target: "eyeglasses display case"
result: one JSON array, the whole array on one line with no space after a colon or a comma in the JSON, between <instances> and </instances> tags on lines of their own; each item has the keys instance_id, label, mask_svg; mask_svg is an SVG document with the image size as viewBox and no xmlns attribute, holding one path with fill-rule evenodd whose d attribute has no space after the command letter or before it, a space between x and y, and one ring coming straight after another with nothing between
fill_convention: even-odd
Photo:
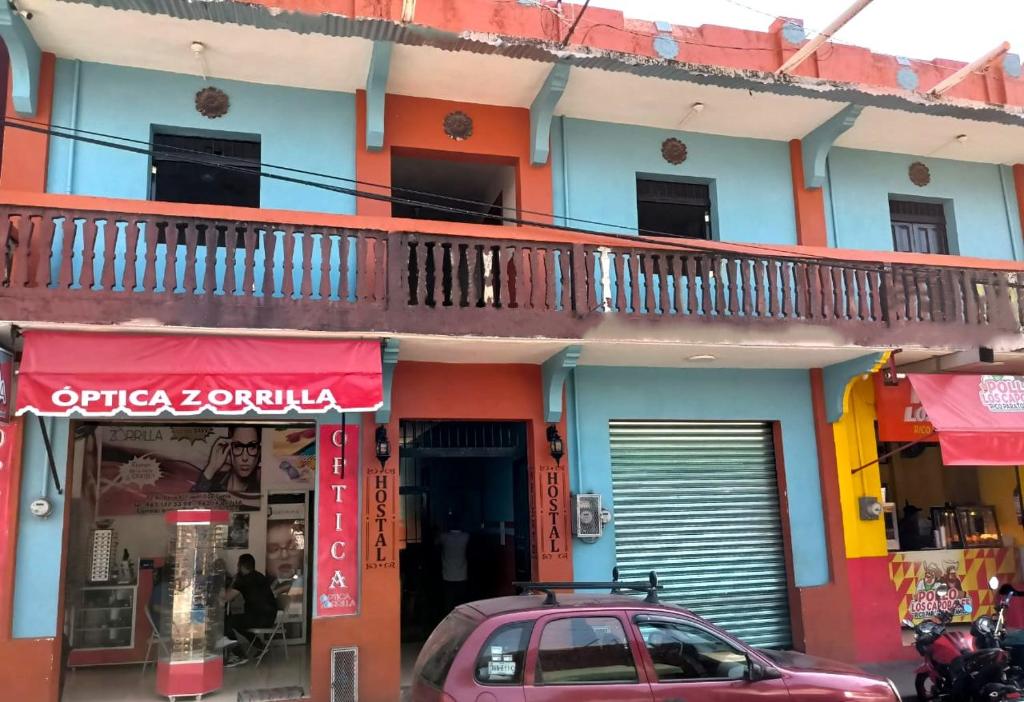
<instances>
[{"instance_id":1,"label":"eyeglasses display case","mask_svg":"<svg viewBox=\"0 0 1024 702\"><path fill-rule=\"evenodd\" d=\"M168 534L167 566L170 582L164 593L158 625L167 638L168 645L161 653L157 667L157 693L173 701L179 697L200 697L221 688L223 677L223 660L217 645L224 632L224 611L220 596L224 588L224 570L217 561L222 558L227 539L229 512L214 510L179 510L165 515Z\"/></svg>"}]
</instances>

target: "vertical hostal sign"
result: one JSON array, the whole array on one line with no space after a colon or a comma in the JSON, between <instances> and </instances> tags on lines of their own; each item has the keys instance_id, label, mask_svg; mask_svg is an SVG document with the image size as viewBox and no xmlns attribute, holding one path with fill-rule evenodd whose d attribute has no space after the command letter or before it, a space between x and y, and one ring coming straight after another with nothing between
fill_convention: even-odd
<instances>
[{"instance_id":1,"label":"vertical hostal sign","mask_svg":"<svg viewBox=\"0 0 1024 702\"><path fill-rule=\"evenodd\" d=\"M316 614L321 617L357 614L358 609L359 521L359 509L358 426L321 425L318 438L317 539Z\"/></svg>"}]
</instances>

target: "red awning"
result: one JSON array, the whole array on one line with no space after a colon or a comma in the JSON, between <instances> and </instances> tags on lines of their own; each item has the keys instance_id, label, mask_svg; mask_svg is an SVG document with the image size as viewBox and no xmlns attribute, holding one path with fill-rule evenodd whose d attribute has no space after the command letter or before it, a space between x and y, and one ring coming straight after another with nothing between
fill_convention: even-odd
<instances>
[{"instance_id":1,"label":"red awning","mask_svg":"<svg viewBox=\"0 0 1024 702\"><path fill-rule=\"evenodd\" d=\"M938 435L945 465L1024 465L1024 376L933 374L907 374L911 383Z\"/></svg>"},{"instance_id":2,"label":"red awning","mask_svg":"<svg viewBox=\"0 0 1024 702\"><path fill-rule=\"evenodd\" d=\"M327 411L372 411L382 403L381 355L378 342L357 340L285 339L278 338L26 331L17 387L18 415L30 412L40 415L103 417L118 415L149 417L161 415L191 416L209 412L219 415L278 414L287 412L316 413Z\"/></svg>"}]
</instances>

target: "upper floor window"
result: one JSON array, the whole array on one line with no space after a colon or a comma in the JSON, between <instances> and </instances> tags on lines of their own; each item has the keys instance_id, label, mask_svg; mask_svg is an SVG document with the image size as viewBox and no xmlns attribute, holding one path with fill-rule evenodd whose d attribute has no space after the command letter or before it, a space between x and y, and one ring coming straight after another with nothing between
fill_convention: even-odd
<instances>
[{"instance_id":1,"label":"upper floor window","mask_svg":"<svg viewBox=\"0 0 1024 702\"><path fill-rule=\"evenodd\" d=\"M260 207L260 168L261 146L259 140L245 140L204 135L186 135L155 132L153 136L153 149L151 179L151 199L159 201L253 207Z\"/></svg>"},{"instance_id":2,"label":"upper floor window","mask_svg":"<svg viewBox=\"0 0 1024 702\"><path fill-rule=\"evenodd\" d=\"M712 230L710 189L709 184L670 180L658 180L645 177L637 177L637 198L638 226L641 233L666 235L704 239L710 239Z\"/></svg>"},{"instance_id":3,"label":"upper floor window","mask_svg":"<svg viewBox=\"0 0 1024 702\"><path fill-rule=\"evenodd\" d=\"M945 213L943 204L909 200L890 199L889 203L891 226L895 251L902 252L933 254L949 254Z\"/></svg>"}]
</instances>

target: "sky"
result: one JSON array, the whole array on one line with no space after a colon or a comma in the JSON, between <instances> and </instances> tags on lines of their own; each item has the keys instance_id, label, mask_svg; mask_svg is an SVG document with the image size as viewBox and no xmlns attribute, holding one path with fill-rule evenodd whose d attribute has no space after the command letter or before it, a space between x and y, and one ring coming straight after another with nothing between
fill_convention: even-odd
<instances>
[{"instance_id":1,"label":"sky","mask_svg":"<svg viewBox=\"0 0 1024 702\"><path fill-rule=\"evenodd\" d=\"M1012 52L1024 55L1024 0L875 0L835 35L835 41L869 48L875 52L928 60L938 58L968 61L981 56L1005 40L1010 42ZM591 0L591 5L622 10L628 17L663 21L690 26L714 24L766 31L775 16L802 18L808 32L822 29L851 4L854 0Z\"/></svg>"}]
</instances>

